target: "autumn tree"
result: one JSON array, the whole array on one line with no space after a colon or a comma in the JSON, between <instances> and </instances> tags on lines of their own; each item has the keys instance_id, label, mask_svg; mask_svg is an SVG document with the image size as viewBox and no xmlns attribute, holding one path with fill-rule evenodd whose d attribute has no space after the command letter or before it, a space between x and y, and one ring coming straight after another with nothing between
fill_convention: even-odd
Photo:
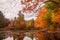
<instances>
[{"instance_id":1,"label":"autumn tree","mask_svg":"<svg viewBox=\"0 0 60 40\"><path fill-rule=\"evenodd\" d=\"M47 21L43 20L43 17L47 11L45 7L46 6L43 6L38 13L37 19L35 21L35 27L38 28L45 28L46 26L46 22Z\"/></svg>"},{"instance_id":2,"label":"autumn tree","mask_svg":"<svg viewBox=\"0 0 60 40\"><path fill-rule=\"evenodd\" d=\"M60 29L59 26L60 28L60 18L59 20L60 16L60 12L59 9L60 11L59 3L58 3L54 1L48 1L46 2L45 3L45 4L40 10L38 13L38 16L36 20L35 27L38 28L45 28L45 26L48 30L48 32L52 32L52 34L50 34L50 36L51 40L54 40L54 36L57 36L53 34L57 29L57 28ZM58 33L57 35L59 35ZM52 38L52 36L53 36L53 37Z\"/></svg>"},{"instance_id":3,"label":"autumn tree","mask_svg":"<svg viewBox=\"0 0 60 40\"><path fill-rule=\"evenodd\" d=\"M28 29L34 29L34 19L33 19L26 21L26 29L30 30Z\"/></svg>"},{"instance_id":4,"label":"autumn tree","mask_svg":"<svg viewBox=\"0 0 60 40\"><path fill-rule=\"evenodd\" d=\"M59 19L56 20L55 17L57 17L56 14L57 11L59 7L58 8L58 3L54 1L47 1L43 7L42 7L38 13L38 16L36 20L39 20L40 22L37 21L36 24L39 23L37 24L41 24L38 26L42 27L48 27L46 25L50 25L49 26L52 24L53 25L57 24L55 22ZM54 21L55 19L56 21ZM45 22L45 26L44 25ZM40 13L39 14L39 12L40 12ZM48 24L46 24L46 23L47 23Z\"/></svg>"},{"instance_id":5,"label":"autumn tree","mask_svg":"<svg viewBox=\"0 0 60 40\"><path fill-rule=\"evenodd\" d=\"M24 29L26 22L24 19L24 15L20 12L19 11L18 17L14 19L13 23L14 23L15 28Z\"/></svg>"}]
</instances>

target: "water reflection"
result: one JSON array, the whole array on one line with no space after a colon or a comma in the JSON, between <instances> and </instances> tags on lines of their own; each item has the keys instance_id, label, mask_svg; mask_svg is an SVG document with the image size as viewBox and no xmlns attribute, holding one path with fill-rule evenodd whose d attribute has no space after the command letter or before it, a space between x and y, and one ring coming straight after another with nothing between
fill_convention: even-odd
<instances>
[{"instance_id":1,"label":"water reflection","mask_svg":"<svg viewBox=\"0 0 60 40\"><path fill-rule=\"evenodd\" d=\"M60 32L53 33L43 32L34 32L36 31L32 32L25 32L15 31L17 32L11 31L7 31L3 32L0 32L0 40L60 40Z\"/></svg>"}]
</instances>

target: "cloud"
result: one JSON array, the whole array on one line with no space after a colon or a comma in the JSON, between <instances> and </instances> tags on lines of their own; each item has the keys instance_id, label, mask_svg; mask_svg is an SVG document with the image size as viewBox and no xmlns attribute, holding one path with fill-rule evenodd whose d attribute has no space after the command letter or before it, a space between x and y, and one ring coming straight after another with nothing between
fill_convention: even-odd
<instances>
[{"instance_id":1,"label":"cloud","mask_svg":"<svg viewBox=\"0 0 60 40\"><path fill-rule=\"evenodd\" d=\"M19 0L0 0L0 11L2 11L6 18L13 19L15 18L13 17L16 17L18 13L18 10L19 12L22 8L22 7L19 2Z\"/></svg>"}]
</instances>

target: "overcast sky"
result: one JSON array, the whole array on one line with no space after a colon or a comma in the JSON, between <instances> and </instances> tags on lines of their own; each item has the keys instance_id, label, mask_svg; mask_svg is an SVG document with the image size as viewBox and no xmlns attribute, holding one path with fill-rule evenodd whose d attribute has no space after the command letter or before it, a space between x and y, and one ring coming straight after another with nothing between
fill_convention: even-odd
<instances>
[{"instance_id":1,"label":"overcast sky","mask_svg":"<svg viewBox=\"0 0 60 40\"><path fill-rule=\"evenodd\" d=\"M0 11L2 11L5 17L10 19L10 20L15 18L13 17L18 17L18 12L24 7L20 4L20 0L0 0ZM30 14L26 13L28 14L24 14L24 18L25 20L29 20L33 18L36 19L36 14L32 13Z\"/></svg>"}]
</instances>

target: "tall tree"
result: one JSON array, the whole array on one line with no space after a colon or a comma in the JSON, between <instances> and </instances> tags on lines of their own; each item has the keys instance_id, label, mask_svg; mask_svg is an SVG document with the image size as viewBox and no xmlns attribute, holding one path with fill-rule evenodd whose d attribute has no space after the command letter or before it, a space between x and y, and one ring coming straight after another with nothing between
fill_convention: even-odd
<instances>
[{"instance_id":1,"label":"tall tree","mask_svg":"<svg viewBox=\"0 0 60 40\"><path fill-rule=\"evenodd\" d=\"M25 25L24 16L20 11L17 18L15 18L14 22L13 22L15 27L18 28L24 29Z\"/></svg>"},{"instance_id":2,"label":"tall tree","mask_svg":"<svg viewBox=\"0 0 60 40\"><path fill-rule=\"evenodd\" d=\"M8 26L9 20L8 19L4 17L3 13L0 11L0 27L3 27Z\"/></svg>"}]
</instances>

